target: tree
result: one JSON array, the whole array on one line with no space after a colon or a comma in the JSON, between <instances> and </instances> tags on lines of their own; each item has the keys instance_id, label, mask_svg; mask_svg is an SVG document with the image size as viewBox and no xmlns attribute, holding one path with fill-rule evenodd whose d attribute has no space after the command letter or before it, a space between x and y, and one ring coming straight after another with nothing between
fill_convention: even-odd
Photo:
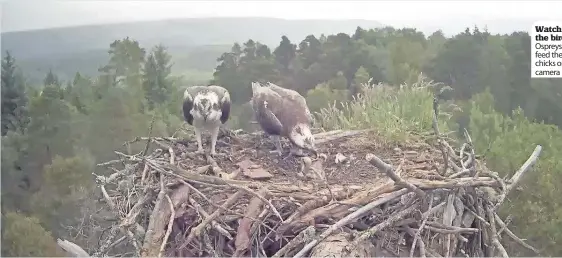
<instances>
[{"instance_id":1,"label":"tree","mask_svg":"<svg viewBox=\"0 0 562 258\"><path fill-rule=\"evenodd\" d=\"M369 74L365 68L361 66L357 71L354 76L354 81L353 79L352 87L350 91L350 96L354 96L360 93L363 93L363 84L369 83L368 82L370 78Z\"/></svg>"},{"instance_id":2,"label":"tree","mask_svg":"<svg viewBox=\"0 0 562 258\"><path fill-rule=\"evenodd\" d=\"M2 224L4 225L2 229L2 256L7 257L59 257L64 256L64 253L58 251L56 243L48 231L47 231L40 225L40 221L34 217L29 217L24 214L13 212L9 212L2 216Z\"/></svg>"},{"instance_id":3,"label":"tree","mask_svg":"<svg viewBox=\"0 0 562 258\"><path fill-rule=\"evenodd\" d=\"M313 64L319 61L323 52L322 47L322 43L313 35L309 35L299 44L298 51L299 55L302 60L303 68L306 69L310 67Z\"/></svg>"},{"instance_id":4,"label":"tree","mask_svg":"<svg viewBox=\"0 0 562 258\"><path fill-rule=\"evenodd\" d=\"M133 97L135 105L135 109L140 111L143 110L142 101L145 99L142 87L142 67L145 58L146 50L140 46L139 42L128 37L120 40L116 40L110 44L110 48L108 52L110 56L108 64L99 69L105 78L107 86L126 87Z\"/></svg>"},{"instance_id":5,"label":"tree","mask_svg":"<svg viewBox=\"0 0 562 258\"><path fill-rule=\"evenodd\" d=\"M355 40L363 39L365 37L366 33L366 31L360 27L358 26L356 29L355 33L353 34L352 38Z\"/></svg>"},{"instance_id":6,"label":"tree","mask_svg":"<svg viewBox=\"0 0 562 258\"><path fill-rule=\"evenodd\" d=\"M149 109L153 109L156 103L162 103L165 99L165 95L166 93L164 88L160 87L158 80L158 70L155 58L153 53L150 53L144 65L143 74L143 86L145 93L146 100L147 100L149 105Z\"/></svg>"},{"instance_id":7,"label":"tree","mask_svg":"<svg viewBox=\"0 0 562 258\"><path fill-rule=\"evenodd\" d=\"M43 167L51 162L54 155L60 155L64 157L69 156L73 154L76 141L72 128L74 109L64 100L60 98L60 92L58 87L54 85L49 85L44 87L42 94L31 100L29 112L30 114L30 121L27 132L29 143L27 162L22 166L23 175L29 183L29 191L34 192L38 190L41 184Z\"/></svg>"},{"instance_id":8,"label":"tree","mask_svg":"<svg viewBox=\"0 0 562 258\"><path fill-rule=\"evenodd\" d=\"M143 71L143 88L145 92L145 96L150 109L152 109L157 105L161 105L170 100L170 95L172 92L172 83L169 77L170 77L172 64L171 63L171 57L167 52L166 48L162 45L157 45L152 50L144 64Z\"/></svg>"},{"instance_id":9,"label":"tree","mask_svg":"<svg viewBox=\"0 0 562 258\"><path fill-rule=\"evenodd\" d=\"M45 79L43 80L44 86L51 85L61 86L61 82L59 80L57 75L53 73L52 69L49 69L49 71L45 77Z\"/></svg>"},{"instance_id":10,"label":"tree","mask_svg":"<svg viewBox=\"0 0 562 258\"><path fill-rule=\"evenodd\" d=\"M279 46L274 50L275 60L280 64L281 68L281 72L284 74L288 74L289 72L289 66L296 55L296 45L292 44L290 40L285 36L282 36L282 39Z\"/></svg>"},{"instance_id":11,"label":"tree","mask_svg":"<svg viewBox=\"0 0 562 258\"><path fill-rule=\"evenodd\" d=\"M46 166L43 171L43 182L39 190L32 196L31 201L34 213L37 214L47 229L59 236L70 236L66 234L67 230L58 226L60 225L72 225L80 222L75 220L80 214L80 209L75 208L80 206L79 201L91 190L94 185L91 179L91 171L93 171L93 161L90 157L82 155L65 158L57 155L53 159L52 163Z\"/></svg>"},{"instance_id":12,"label":"tree","mask_svg":"<svg viewBox=\"0 0 562 258\"><path fill-rule=\"evenodd\" d=\"M11 130L22 132L29 122L27 115L28 111L27 110L28 100L25 91L25 85L23 77L19 71L14 57L7 51L2 63L1 84L1 116L2 114L1 123L2 126L1 133L3 137L7 132Z\"/></svg>"}]
</instances>

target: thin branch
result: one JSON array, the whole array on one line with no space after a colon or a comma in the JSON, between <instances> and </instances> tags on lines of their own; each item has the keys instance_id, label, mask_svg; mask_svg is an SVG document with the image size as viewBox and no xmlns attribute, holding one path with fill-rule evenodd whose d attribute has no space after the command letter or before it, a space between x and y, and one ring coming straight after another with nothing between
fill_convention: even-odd
<instances>
[{"instance_id":1,"label":"thin branch","mask_svg":"<svg viewBox=\"0 0 562 258\"><path fill-rule=\"evenodd\" d=\"M169 195L166 194L165 196L169 203L170 210L171 212L169 221L168 226L161 245L158 257L161 257L164 251L164 249L167 243L172 230L175 216L175 212L174 205L172 201L169 196Z\"/></svg>"},{"instance_id":2,"label":"thin branch","mask_svg":"<svg viewBox=\"0 0 562 258\"><path fill-rule=\"evenodd\" d=\"M376 207L396 198L402 196L409 191L406 189L402 189L391 193L382 198L376 200L360 208L354 212L348 215L331 226L324 232L314 240L309 243L294 256L294 258L302 257L320 242L330 235L335 231L360 217Z\"/></svg>"},{"instance_id":3,"label":"thin branch","mask_svg":"<svg viewBox=\"0 0 562 258\"><path fill-rule=\"evenodd\" d=\"M410 183L405 181L395 173L393 167L388 164L387 164L375 155L369 153L369 154L366 155L366 160L373 165L379 169L384 172L397 184L402 185L406 187L411 191L415 193L421 198L425 198L426 194L420 189L418 188L414 185Z\"/></svg>"},{"instance_id":4,"label":"thin branch","mask_svg":"<svg viewBox=\"0 0 562 258\"><path fill-rule=\"evenodd\" d=\"M530 156L525 162L516 172L511 178L509 183L506 187L504 194L501 195L500 198L496 204L494 208L495 209L496 209L502 204L506 197L513 188L518 184L522 177L524 173L528 171L537 161L540 154L542 150L542 146L541 145L537 145L533 152Z\"/></svg>"},{"instance_id":5,"label":"thin branch","mask_svg":"<svg viewBox=\"0 0 562 258\"><path fill-rule=\"evenodd\" d=\"M495 220L506 233L509 236L515 241L524 247L534 252L538 255L540 255L540 253L537 249L530 245L526 243L521 239L514 234L507 226L498 215L494 213L495 219Z\"/></svg>"}]
</instances>

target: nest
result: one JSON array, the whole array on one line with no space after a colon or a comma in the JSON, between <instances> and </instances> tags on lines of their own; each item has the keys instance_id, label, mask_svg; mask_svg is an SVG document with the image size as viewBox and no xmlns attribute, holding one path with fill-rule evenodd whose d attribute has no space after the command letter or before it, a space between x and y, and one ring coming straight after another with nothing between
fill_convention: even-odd
<instances>
[{"instance_id":1,"label":"nest","mask_svg":"<svg viewBox=\"0 0 562 258\"><path fill-rule=\"evenodd\" d=\"M223 132L217 145L219 156L195 155L196 142L172 138L138 138L148 142L144 153L133 155L116 152L121 159L99 165L113 168L115 174L96 177L108 208L118 219L92 256L118 255L113 249L121 243L129 243L134 256L166 257L237 256L299 257L308 256L357 256L362 257L385 256L429 256L434 257L469 256L474 257L509 256L499 240L503 233L529 249L537 251L514 235L496 213L508 193L517 183L525 171L534 164L541 150L540 145L523 166L508 180L499 177L482 165L474 151L469 137L459 150L454 150L448 142L438 136L429 141L387 146L373 131L342 131L322 132L315 135L320 154L316 157L280 157L269 152L274 145L261 134ZM71 242L59 240L59 245L72 253ZM151 152L149 146L157 148Z\"/></svg>"}]
</instances>

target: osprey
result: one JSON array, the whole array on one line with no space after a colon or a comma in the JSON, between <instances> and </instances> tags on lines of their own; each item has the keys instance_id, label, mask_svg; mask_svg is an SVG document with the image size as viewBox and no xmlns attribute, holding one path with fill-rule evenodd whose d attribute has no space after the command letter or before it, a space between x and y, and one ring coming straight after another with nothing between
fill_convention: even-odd
<instances>
[{"instance_id":1,"label":"osprey","mask_svg":"<svg viewBox=\"0 0 562 258\"><path fill-rule=\"evenodd\" d=\"M282 149L280 139L282 137L287 137L289 141L299 148L295 154L301 155L301 149L307 149L317 154L314 142L314 137L310 129L310 125L312 122L312 116L307 105L304 97L294 90L286 89L269 82L264 86L257 82L252 82L252 89L253 93L252 102L252 107L254 111L256 120L263 130L274 138L275 150L270 152L282 155Z\"/></svg>"},{"instance_id":2,"label":"osprey","mask_svg":"<svg viewBox=\"0 0 562 258\"><path fill-rule=\"evenodd\" d=\"M198 149L196 153L200 154L204 152L202 145L201 134L203 130L211 132L211 149L210 154L215 155L216 154L215 150L216 142L221 124L224 124L229 118L231 102L229 91L220 86L212 85L210 86L193 86L189 87L184 91L183 108L183 114L186 122L193 126L198 144Z\"/></svg>"}]
</instances>

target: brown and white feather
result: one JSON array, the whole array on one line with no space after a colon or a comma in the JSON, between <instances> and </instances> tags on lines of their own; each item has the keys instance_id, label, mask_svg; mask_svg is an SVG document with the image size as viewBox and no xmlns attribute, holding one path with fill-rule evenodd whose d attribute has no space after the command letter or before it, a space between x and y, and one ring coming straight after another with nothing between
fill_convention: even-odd
<instances>
[{"instance_id":1,"label":"brown and white feather","mask_svg":"<svg viewBox=\"0 0 562 258\"><path fill-rule=\"evenodd\" d=\"M309 109L303 97L295 91L284 91L285 89L268 82L268 86L263 86L257 82L253 82L252 87L253 95L252 100L252 104L255 114L256 120L263 130L270 135L277 135L287 137L291 142L299 147L309 149L314 147L314 139L310 131L310 124L311 122Z\"/></svg>"}]
</instances>

